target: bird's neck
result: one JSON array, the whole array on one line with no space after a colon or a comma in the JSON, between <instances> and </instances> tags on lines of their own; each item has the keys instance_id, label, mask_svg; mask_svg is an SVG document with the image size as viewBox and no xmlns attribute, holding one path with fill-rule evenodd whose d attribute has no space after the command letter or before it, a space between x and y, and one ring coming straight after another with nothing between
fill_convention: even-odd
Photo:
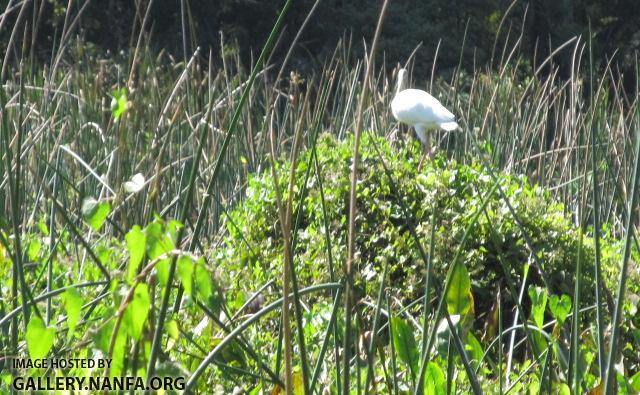
<instances>
[{"instance_id":1,"label":"bird's neck","mask_svg":"<svg viewBox=\"0 0 640 395\"><path fill-rule=\"evenodd\" d=\"M404 91L404 84L402 79L399 79L397 84L396 91L396 95L400 93L403 89Z\"/></svg>"},{"instance_id":2,"label":"bird's neck","mask_svg":"<svg viewBox=\"0 0 640 395\"><path fill-rule=\"evenodd\" d=\"M404 72L402 71L401 71L398 76L398 78L396 90L396 95L402 91L403 90L404 90L405 81L406 77Z\"/></svg>"}]
</instances>

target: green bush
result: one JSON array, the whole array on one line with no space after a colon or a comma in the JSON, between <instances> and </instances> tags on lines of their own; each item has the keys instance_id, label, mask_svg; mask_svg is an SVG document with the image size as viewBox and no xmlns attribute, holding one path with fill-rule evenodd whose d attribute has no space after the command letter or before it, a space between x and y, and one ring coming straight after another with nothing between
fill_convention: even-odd
<instances>
[{"instance_id":1,"label":"green bush","mask_svg":"<svg viewBox=\"0 0 640 395\"><path fill-rule=\"evenodd\" d=\"M424 265L409 229L411 220L426 252L429 247L433 209L437 210L433 265L436 281L443 285L445 275L459 248L472 281L476 316L489 310L498 287L502 288L504 297L512 305L503 267L507 268L518 292L527 265L529 264L528 283L549 287L551 293L573 295L575 277L581 234L562 205L554 201L550 192L538 186L532 186L525 177L496 173L503 191L517 218L512 215L506 201L497 193L487 196L495 181L477 162L463 164L445 160L443 153L418 170L420 151L416 142L395 149L383 138L363 136L359 173L356 253L357 257L356 281L361 295L375 295L383 268L387 264L392 293L405 304L424 294ZM328 135L320 136L316 149L321 177L316 174L311 150L302 153L297 170L295 197L297 225L295 248L295 269L300 287L331 280L331 271L340 278L346 257L350 165L352 153L352 140L339 141ZM250 178L245 200L230 213L225 248L218 249L216 259L232 270L221 274L222 281L246 295L271 279L280 279L283 259L283 247L271 171ZM585 234L582 240L583 285L581 300L583 306L594 302L594 240ZM604 235L601 245L605 285L614 292L620 258L620 243ZM489 202L464 244L460 245L465 230L486 197ZM290 169L290 162L284 161L277 165L283 191ZM331 262L328 255L324 216L326 210L331 248ZM306 180L307 190L301 206L297 207ZM638 289L637 272L632 278L631 289ZM383 160L392 176L393 183L385 172ZM411 213L405 216L401 201ZM313 166L307 180L308 164Z\"/></svg>"}]
</instances>

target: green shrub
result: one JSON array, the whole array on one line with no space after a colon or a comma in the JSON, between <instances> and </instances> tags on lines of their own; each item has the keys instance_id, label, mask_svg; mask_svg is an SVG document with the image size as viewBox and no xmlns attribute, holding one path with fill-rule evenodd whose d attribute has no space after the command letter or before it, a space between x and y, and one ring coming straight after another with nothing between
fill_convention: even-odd
<instances>
[{"instance_id":1,"label":"green shrub","mask_svg":"<svg viewBox=\"0 0 640 395\"><path fill-rule=\"evenodd\" d=\"M410 220L414 224L424 249L428 250L431 231L432 211L436 210L435 250L433 264L436 281L443 285L445 274L457 251L468 223L482 204L495 182L479 163L462 164L447 160L441 154L418 170L420 151L418 145L413 143L397 148L391 146L384 139L367 135L363 139L359 172L356 252L357 258L356 282L361 294L375 295L383 265L387 263L391 289L403 304L424 295L424 264L409 230ZM505 200L497 192L490 196L488 205L462 247L461 256L471 276L477 315L489 309L499 286L508 303L512 304L503 267L507 268L518 292L526 266L530 265L528 284L547 285L552 293L573 295L575 273L581 234L562 205L554 201L550 192L538 186L532 186L525 177L497 173L501 187L518 220L512 215ZM295 268L300 287L331 280L331 269L340 278L346 257L350 165L352 152L352 140L339 141L328 135L320 136L316 149L321 176L312 169L307 182L307 192L302 204L294 213L297 223L295 250ZM283 247L271 171L250 178L245 200L230 213L225 248L217 250L216 259L232 270L221 273L221 279L235 289L241 288L246 295L271 279L280 279L283 259ZM582 241L583 285L581 300L584 305L594 302L594 243L592 237L585 234ZM620 258L620 243L605 236L601 245L606 287L614 292ZM297 173L294 202L298 204L313 151L302 152ZM322 195L327 216L331 244L332 266L327 251ZM278 164L280 181L284 186L291 164L284 161ZM393 184L386 173L381 157L392 175ZM401 201L411 214L404 215ZM637 273L631 279L637 284Z\"/></svg>"}]
</instances>

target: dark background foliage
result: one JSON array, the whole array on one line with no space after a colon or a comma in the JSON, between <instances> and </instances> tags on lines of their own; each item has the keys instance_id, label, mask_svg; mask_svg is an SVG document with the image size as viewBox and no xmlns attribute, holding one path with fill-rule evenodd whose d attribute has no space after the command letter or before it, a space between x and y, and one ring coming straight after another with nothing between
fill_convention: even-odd
<instances>
[{"instance_id":1,"label":"dark background foliage","mask_svg":"<svg viewBox=\"0 0 640 395\"><path fill-rule=\"evenodd\" d=\"M445 73L460 64L467 69L491 63L492 53L497 63L503 55L503 48L512 48L521 35L519 54L534 65L539 64L553 49L572 37L582 35L585 42L591 26L595 59L602 65L614 52L621 71L630 70L635 60L635 52L640 46L640 2L635 0L537 0L512 2L504 0L427 0L423 1L395 0L390 3L381 44L389 65L405 61L415 47L423 43L416 57L416 66L428 68L433 61L438 41L442 39L438 57L439 70ZM222 35L226 44L240 48L243 61L248 65L265 40L284 1L268 0L153 0L149 23L145 29L155 50L166 49L176 57L189 56L196 45L219 53ZM69 3L72 17L82 11L77 31L82 38L102 49L117 50L131 48L137 36L141 20L150 0L90 0L84 1L48 0L25 0L26 8L19 24L15 24L21 9L19 0L4 0L4 8L13 7L0 32L0 43L5 49L14 27L18 26L16 38L34 31L31 27L37 23L36 37L27 41L35 44L34 53L44 60L57 44ZM362 38L372 37L380 2L369 0L322 0L295 50L292 66L303 71L311 69L323 62L341 38L352 39L355 54L362 53ZM315 2L311 0L296 0L288 14L286 28L278 55L282 56ZM557 58L561 74L567 77L572 51L566 51ZM26 49L20 47L21 40L15 39L12 48L16 52Z\"/></svg>"}]
</instances>

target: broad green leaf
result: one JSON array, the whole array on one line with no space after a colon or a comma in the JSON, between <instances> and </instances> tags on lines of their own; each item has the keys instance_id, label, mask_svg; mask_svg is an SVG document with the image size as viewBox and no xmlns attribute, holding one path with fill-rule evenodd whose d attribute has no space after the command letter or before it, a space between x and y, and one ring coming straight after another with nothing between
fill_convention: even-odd
<instances>
[{"instance_id":1,"label":"broad green leaf","mask_svg":"<svg viewBox=\"0 0 640 395\"><path fill-rule=\"evenodd\" d=\"M447 293L447 306L450 315L459 315L464 317L473 311L473 296L471 290L471 283L469 275L465 265L461 263L457 263L453 271L451 279L451 284Z\"/></svg>"},{"instance_id":2,"label":"broad green leaf","mask_svg":"<svg viewBox=\"0 0 640 395\"><path fill-rule=\"evenodd\" d=\"M111 205L107 202L99 202L93 198L87 198L83 200L82 209L82 213L84 218L95 231L99 231L109 214L111 210Z\"/></svg>"},{"instance_id":3,"label":"broad green leaf","mask_svg":"<svg viewBox=\"0 0 640 395\"><path fill-rule=\"evenodd\" d=\"M43 320L34 314L27 325L26 338L30 359L40 359L46 357L54 343L56 331L54 327L46 327Z\"/></svg>"},{"instance_id":4,"label":"broad green leaf","mask_svg":"<svg viewBox=\"0 0 640 395\"><path fill-rule=\"evenodd\" d=\"M418 371L419 365L419 352L413 331L409 325L399 317L392 317L391 320L394 346L397 354L402 361L406 363L410 370L413 377L415 377Z\"/></svg>"},{"instance_id":5,"label":"broad green leaf","mask_svg":"<svg viewBox=\"0 0 640 395\"><path fill-rule=\"evenodd\" d=\"M630 380L630 384L634 391L640 393L640 372L638 372L633 376L632 376Z\"/></svg>"},{"instance_id":6,"label":"broad green leaf","mask_svg":"<svg viewBox=\"0 0 640 395\"><path fill-rule=\"evenodd\" d=\"M560 297L556 295L551 295L549 299L549 308L553 316L557 321L559 325L562 325L571 311L571 300L568 295L564 294Z\"/></svg>"},{"instance_id":7,"label":"broad green leaf","mask_svg":"<svg viewBox=\"0 0 640 395\"><path fill-rule=\"evenodd\" d=\"M528 291L531 302L532 303L530 317L538 328L542 328L544 324L544 315L546 307L547 301L547 294L546 290L540 287L529 287Z\"/></svg>"},{"instance_id":8,"label":"broad green leaf","mask_svg":"<svg viewBox=\"0 0 640 395\"><path fill-rule=\"evenodd\" d=\"M200 260L195 266L195 277L194 275L195 280L196 292L199 299L200 300L205 303L208 303L213 293L210 273L206 269Z\"/></svg>"},{"instance_id":9,"label":"broad green leaf","mask_svg":"<svg viewBox=\"0 0 640 395\"><path fill-rule=\"evenodd\" d=\"M481 344L477 338L469 331L467 335L465 348L475 369L482 359L483 355L484 355L484 351Z\"/></svg>"},{"instance_id":10,"label":"broad green leaf","mask_svg":"<svg viewBox=\"0 0 640 395\"><path fill-rule=\"evenodd\" d=\"M190 296L192 293L192 286L194 267L194 263L191 257L186 255L181 255L177 262L177 275L179 280L180 280L186 294Z\"/></svg>"},{"instance_id":11,"label":"broad green leaf","mask_svg":"<svg viewBox=\"0 0 640 395\"><path fill-rule=\"evenodd\" d=\"M151 303L147 284L140 283L136 288L132 299L126 309L123 321L124 326L126 326L127 332L135 341L139 340L141 334L148 315Z\"/></svg>"},{"instance_id":12,"label":"broad green leaf","mask_svg":"<svg viewBox=\"0 0 640 395\"><path fill-rule=\"evenodd\" d=\"M157 270L157 275L159 282L162 286L167 286L169 276L171 261L167 258L166 258L159 261L155 266L156 272Z\"/></svg>"},{"instance_id":13,"label":"broad green leaf","mask_svg":"<svg viewBox=\"0 0 640 395\"><path fill-rule=\"evenodd\" d=\"M134 225L131 229L125 236L126 244L129 254L129 263L127 273L127 282L132 283L138 271L139 266L144 256L146 247L146 235L138 225Z\"/></svg>"},{"instance_id":14,"label":"broad green leaf","mask_svg":"<svg viewBox=\"0 0 640 395\"><path fill-rule=\"evenodd\" d=\"M164 255L166 257L160 260L155 266L160 284L166 286L167 284L170 266L170 259L169 254L174 248L174 244L171 233L171 228L167 229L157 220L147 225L144 231L147 237L148 256L152 260Z\"/></svg>"},{"instance_id":15,"label":"broad green leaf","mask_svg":"<svg viewBox=\"0 0 640 395\"><path fill-rule=\"evenodd\" d=\"M162 255L166 255L171 252L174 248L174 243L169 234L167 233L162 233L158 235L154 235L151 237L147 234L148 245L149 249L149 258L155 259Z\"/></svg>"},{"instance_id":16,"label":"broad green leaf","mask_svg":"<svg viewBox=\"0 0 640 395\"><path fill-rule=\"evenodd\" d=\"M446 394L446 382L445 375L442 368L434 362L429 362L426 369L425 373L424 382L424 395L442 395Z\"/></svg>"},{"instance_id":17,"label":"broad green leaf","mask_svg":"<svg viewBox=\"0 0 640 395\"><path fill-rule=\"evenodd\" d=\"M165 230L173 244L175 244L179 230L183 227L182 223L176 220L170 220L166 222L165 226Z\"/></svg>"},{"instance_id":18,"label":"broad green leaf","mask_svg":"<svg viewBox=\"0 0 640 395\"><path fill-rule=\"evenodd\" d=\"M68 339L72 336L75 329L76 325L80 319L81 315L81 311L83 302L82 298L80 294L76 288L69 288L63 293L64 305L67 316L67 325L69 329L68 334Z\"/></svg>"},{"instance_id":19,"label":"broad green leaf","mask_svg":"<svg viewBox=\"0 0 640 395\"><path fill-rule=\"evenodd\" d=\"M122 329L118 333L113 351L110 373L111 377L119 377L124 365L124 361L126 338L126 334ZM107 322L107 324L97 331L94 337L94 342L97 348L106 354L108 352L114 325L114 321L112 320Z\"/></svg>"}]
</instances>

